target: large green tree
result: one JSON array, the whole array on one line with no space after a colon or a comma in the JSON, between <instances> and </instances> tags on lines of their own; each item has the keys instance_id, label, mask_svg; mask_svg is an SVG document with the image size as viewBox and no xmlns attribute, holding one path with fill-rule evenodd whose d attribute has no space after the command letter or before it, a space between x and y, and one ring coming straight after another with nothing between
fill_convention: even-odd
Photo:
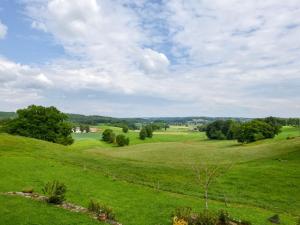
<instances>
[{"instance_id":1,"label":"large green tree","mask_svg":"<svg viewBox=\"0 0 300 225\"><path fill-rule=\"evenodd\" d=\"M109 143L114 143L116 139L116 136L112 129L106 129L102 134L102 140Z\"/></svg>"},{"instance_id":2,"label":"large green tree","mask_svg":"<svg viewBox=\"0 0 300 225\"><path fill-rule=\"evenodd\" d=\"M274 127L265 121L256 119L246 123L242 124L239 130L237 138L238 142L247 143L252 142L263 139L269 138L273 138L276 134Z\"/></svg>"},{"instance_id":3,"label":"large green tree","mask_svg":"<svg viewBox=\"0 0 300 225\"><path fill-rule=\"evenodd\" d=\"M230 140L235 139L235 136L239 126L240 126L239 123L236 122L232 120L218 120L209 124L205 129L207 137L210 139L225 140L225 139Z\"/></svg>"},{"instance_id":4,"label":"large green tree","mask_svg":"<svg viewBox=\"0 0 300 225\"><path fill-rule=\"evenodd\" d=\"M5 131L12 134L30 137L48 141L65 145L72 144L73 140L71 135L72 131L72 127L70 123L66 122L67 118L67 115L61 112L53 106L49 107L45 107L41 106L31 105L24 109L17 110L17 117L9 121L5 126Z\"/></svg>"}]
</instances>

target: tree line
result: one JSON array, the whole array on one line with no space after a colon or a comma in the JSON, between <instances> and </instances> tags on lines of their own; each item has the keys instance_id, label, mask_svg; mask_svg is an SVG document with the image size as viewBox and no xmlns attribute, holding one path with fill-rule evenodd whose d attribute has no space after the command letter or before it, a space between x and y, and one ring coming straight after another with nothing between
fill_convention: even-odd
<instances>
[{"instance_id":1,"label":"tree line","mask_svg":"<svg viewBox=\"0 0 300 225\"><path fill-rule=\"evenodd\" d=\"M222 140L232 140L236 139L239 142L244 143L248 143L267 138L272 138L279 133L282 126L281 119L273 117L268 117L263 119L256 119L243 123L231 120L218 120L211 123L204 127L197 128L202 131L205 130L206 134L209 139Z\"/></svg>"}]
</instances>

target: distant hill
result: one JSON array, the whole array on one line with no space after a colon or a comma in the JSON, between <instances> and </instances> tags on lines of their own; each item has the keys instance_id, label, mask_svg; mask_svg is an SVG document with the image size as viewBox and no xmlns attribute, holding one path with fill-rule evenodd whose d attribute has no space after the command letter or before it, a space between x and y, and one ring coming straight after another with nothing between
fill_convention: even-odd
<instances>
[{"instance_id":1,"label":"distant hill","mask_svg":"<svg viewBox=\"0 0 300 225\"><path fill-rule=\"evenodd\" d=\"M111 117L96 115L88 115L74 114L67 114L69 117L69 121L75 123L80 124L84 124L95 125L101 123L113 124L117 126L121 124L126 124L133 127L133 124L139 124L155 122L164 122L170 124L195 124L193 125L202 124L206 124L212 122L216 120L226 120L230 119L236 121L245 122L250 120L254 118L232 117L208 117L204 116L198 117L197 116L193 117L155 117L133 118L121 118ZM281 118L283 121L282 125L299 125L299 118ZM15 112L0 112L0 120L10 118L17 116Z\"/></svg>"},{"instance_id":2,"label":"distant hill","mask_svg":"<svg viewBox=\"0 0 300 225\"><path fill-rule=\"evenodd\" d=\"M0 120L5 119L12 118L16 116L16 113L14 112L1 112L0 110Z\"/></svg>"}]
</instances>

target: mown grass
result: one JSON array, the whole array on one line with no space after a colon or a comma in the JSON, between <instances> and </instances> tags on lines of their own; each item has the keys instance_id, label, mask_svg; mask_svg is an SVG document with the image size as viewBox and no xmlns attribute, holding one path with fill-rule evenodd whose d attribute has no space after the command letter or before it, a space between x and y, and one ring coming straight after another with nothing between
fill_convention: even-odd
<instances>
[{"instance_id":1,"label":"mown grass","mask_svg":"<svg viewBox=\"0 0 300 225\"><path fill-rule=\"evenodd\" d=\"M40 225L49 225L47 224L56 225L96 225L105 224L96 221L90 218L85 215L80 214L76 214L54 206L49 205L45 203L33 201L28 199L25 199L20 197L16 197L0 195L0 223L4 225L17 225L21 224Z\"/></svg>"},{"instance_id":2,"label":"mown grass","mask_svg":"<svg viewBox=\"0 0 300 225\"><path fill-rule=\"evenodd\" d=\"M275 213L280 213L284 224L294 224L300 208L299 184L300 138L287 140L283 137L247 145L241 145L231 141L209 141L199 134L197 140L194 133L182 133L186 136L191 138L175 142L135 144L125 148L113 148L94 138L78 141L73 145L68 147L27 138L10 136L5 134L0 134L0 191L20 190L27 186L32 186L39 192L46 181L57 179L65 182L69 188L67 198L71 201L85 206L90 198L95 198L113 207L117 213L118 219L125 224L168 224L171 211L177 206L187 205L199 209L203 206L202 195L199 191L199 187L195 180L191 162L196 163L224 164L229 163L234 165L226 175L220 178L210 191L210 198L218 201L210 200L210 207L215 210L225 207L223 200L225 195L229 204L228 210L235 216L251 220L254 224L265 225L269 223L265 219ZM285 128L283 135L296 131L292 128ZM172 134L156 134L154 137ZM156 190L159 182L160 191ZM18 207L17 201L14 207ZM74 221L79 220L74 217Z\"/></svg>"}]
</instances>

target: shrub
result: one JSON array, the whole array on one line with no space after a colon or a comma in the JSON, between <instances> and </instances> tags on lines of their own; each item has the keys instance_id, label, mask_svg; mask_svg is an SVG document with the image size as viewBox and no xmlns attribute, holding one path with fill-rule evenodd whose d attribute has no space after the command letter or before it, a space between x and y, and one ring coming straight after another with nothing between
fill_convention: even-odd
<instances>
[{"instance_id":1,"label":"shrub","mask_svg":"<svg viewBox=\"0 0 300 225\"><path fill-rule=\"evenodd\" d=\"M145 140L147 136L147 133L145 128L143 128L140 130L139 137L141 140Z\"/></svg>"},{"instance_id":2,"label":"shrub","mask_svg":"<svg viewBox=\"0 0 300 225\"><path fill-rule=\"evenodd\" d=\"M129 138L126 138L124 135L120 134L118 136L117 134L116 140L116 144L117 142L118 146L124 146L129 144Z\"/></svg>"},{"instance_id":3,"label":"shrub","mask_svg":"<svg viewBox=\"0 0 300 225\"><path fill-rule=\"evenodd\" d=\"M125 133L127 133L129 129L127 125L126 125L122 127L122 131Z\"/></svg>"},{"instance_id":4,"label":"shrub","mask_svg":"<svg viewBox=\"0 0 300 225\"><path fill-rule=\"evenodd\" d=\"M115 141L115 135L113 131L113 130L110 129L106 129L102 134L102 140L109 143L114 143Z\"/></svg>"},{"instance_id":5,"label":"shrub","mask_svg":"<svg viewBox=\"0 0 300 225\"><path fill-rule=\"evenodd\" d=\"M190 219L192 209L189 207L178 207L180 208L176 208L174 212L173 211L172 216L177 218L178 219L182 219L186 221L189 221L189 217Z\"/></svg>"},{"instance_id":6,"label":"shrub","mask_svg":"<svg viewBox=\"0 0 300 225\"><path fill-rule=\"evenodd\" d=\"M58 181L53 181L47 183L42 190L44 194L48 197L47 202L50 203L57 204L61 204L65 199L65 194L67 190L66 186Z\"/></svg>"},{"instance_id":7,"label":"shrub","mask_svg":"<svg viewBox=\"0 0 300 225\"><path fill-rule=\"evenodd\" d=\"M128 136L125 140L125 144L128 145L129 145L130 141L129 137Z\"/></svg>"},{"instance_id":8,"label":"shrub","mask_svg":"<svg viewBox=\"0 0 300 225\"><path fill-rule=\"evenodd\" d=\"M276 214L274 215L267 219L272 223L279 224L280 224L280 218L278 214Z\"/></svg>"},{"instance_id":9,"label":"shrub","mask_svg":"<svg viewBox=\"0 0 300 225\"><path fill-rule=\"evenodd\" d=\"M218 216L214 213L212 213L206 210L206 211L201 212L195 215L191 224L198 225L216 225L218 222Z\"/></svg>"},{"instance_id":10,"label":"shrub","mask_svg":"<svg viewBox=\"0 0 300 225\"><path fill-rule=\"evenodd\" d=\"M242 220L240 223L240 225L251 225L252 223L251 222L246 220Z\"/></svg>"},{"instance_id":11,"label":"shrub","mask_svg":"<svg viewBox=\"0 0 300 225\"><path fill-rule=\"evenodd\" d=\"M241 221L237 221L233 219L231 219L227 211L221 210L217 215L216 213L205 210L199 213L192 213L192 209L188 207L183 207L185 208L177 208L172 215L173 221L173 225L226 225L230 225L233 221L235 224L244 225L250 225L252 224L248 221L243 220Z\"/></svg>"},{"instance_id":12,"label":"shrub","mask_svg":"<svg viewBox=\"0 0 300 225\"><path fill-rule=\"evenodd\" d=\"M101 214L105 214L108 219L113 220L115 219L115 214L113 212L112 208L108 207L109 206L102 205L98 202L94 200L90 200L89 204L88 205L88 209L89 211L95 213L98 217Z\"/></svg>"},{"instance_id":13,"label":"shrub","mask_svg":"<svg viewBox=\"0 0 300 225\"><path fill-rule=\"evenodd\" d=\"M219 213L218 219L219 221L219 225L229 225L230 223L230 219L229 215L227 211L221 210Z\"/></svg>"},{"instance_id":14,"label":"shrub","mask_svg":"<svg viewBox=\"0 0 300 225\"><path fill-rule=\"evenodd\" d=\"M88 210L92 212L98 213L100 209L100 204L97 202L93 200L90 200L89 204L88 205Z\"/></svg>"}]
</instances>

